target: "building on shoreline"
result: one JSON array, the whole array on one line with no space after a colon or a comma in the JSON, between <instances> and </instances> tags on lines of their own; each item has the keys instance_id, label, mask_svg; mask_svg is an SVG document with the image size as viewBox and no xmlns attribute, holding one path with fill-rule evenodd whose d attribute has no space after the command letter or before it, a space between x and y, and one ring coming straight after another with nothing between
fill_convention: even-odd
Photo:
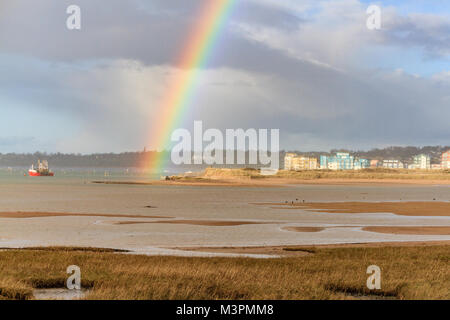
<instances>
[{"instance_id":1,"label":"building on shoreline","mask_svg":"<svg viewBox=\"0 0 450 320\"><path fill-rule=\"evenodd\" d=\"M321 155L320 158L320 168L322 169L339 170L352 170L354 167L354 157L352 156L348 153L344 153L340 152L335 154L337 155L333 156L329 156Z\"/></svg>"},{"instance_id":2,"label":"building on shoreline","mask_svg":"<svg viewBox=\"0 0 450 320\"><path fill-rule=\"evenodd\" d=\"M370 167L372 168L376 168L380 166L381 162L380 160L374 159L370 161Z\"/></svg>"},{"instance_id":3,"label":"building on shoreline","mask_svg":"<svg viewBox=\"0 0 450 320\"><path fill-rule=\"evenodd\" d=\"M401 169L405 168L405 165L399 160L394 160L388 159L390 160L383 160L383 162L382 167L384 168Z\"/></svg>"},{"instance_id":4,"label":"building on shoreline","mask_svg":"<svg viewBox=\"0 0 450 320\"><path fill-rule=\"evenodd\" d=\"M356 158L348 153L339 152L334 156L330 156L320 155L320 169L339 170L358 170L370 167L370 161L366 159L362 159Z\"/></svg>"},{"instance_id":5,"label":"building on shoreline","mask_svg":"<svg viewBox=\"0 0 450 320\"><path fill-rule=\"evenodd\" d=\"M441 169L450 169L450 150L447 150L449 151L443 153L441 159Z\"/></svg>"},{"instance_id":6,"label":"building on shoreline","mask_svg":"<svg viewBox=\"0 0 450 320\"><path fill-rule=\"evenodd\" d=\"M413 157L413 168L416 169L431 169L431 157L428 155L424 154L420 154Z\"/></svg>"},{"instance_id":7,"label":"building on shoreline","mask_svg":"<svg viewBox=\"0 0 450 320\"><path fill-rule=\"evenodd\" d=\"M296 171L305 170L325 169L332 170L359 170L367 168L377 168L379 167L391 169L416 169L429 170L450 169L450 150L442 154L441 160L441 164L431 164L431 157L427 154L420 154L413 157L412 162L403 162L397 159L389 159L379 160L375 159L371 160L359 158L352 155L346 152L338 152L334 155L321 155L319 160L313 157L302 156L295 153L286 153L284 158L285 162L284 169Z\"/></svg>"},{"instance_id":8,"label":"building on shoreline","mask_svg":"<svg viewBox=\"0 0 450 320\"><path fill-rule=\"evenodd\" d=\"M370 166L370 161L367 159L362 159L357 158L354 162L354 168L355 170L359 170L363 169L371 167Z\"/></svg>"},{"instance_id":9,"label":"building on shoreline","mask_svg":"<svg viewBox=\"0 0 450 320\"><path fill-rule=\"evenodd\" d=\"M296 171L303 170L314 170L318 168L318 163L316 158L300 156L295 153L286 153L285 158L284 157L285 162L284 169L287 170L292 170Z\"/></svg>"}]
</instances>

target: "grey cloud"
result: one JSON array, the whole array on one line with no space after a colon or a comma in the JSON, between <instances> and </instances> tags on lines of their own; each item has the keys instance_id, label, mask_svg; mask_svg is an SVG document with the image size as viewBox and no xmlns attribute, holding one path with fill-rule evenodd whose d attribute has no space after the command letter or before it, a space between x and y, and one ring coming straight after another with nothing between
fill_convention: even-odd
<instances>
[{"instance_id":1,"label":"grey cloud","mask_svg":"<svg viewBox=\"0 0 450 320\"><path fill-rule=\"evenodd\" d=\"M390 17L385 23L383 27L385 28L384 37L384 42L398 46L422 48L428 58L435 58L450 57L450 18L443 16L419 14L405 16L395 15Z\"/></svg>"},{"instance_id":2,"label":"grey cloud","mask_svg":"<svg viewBox=\"0 0 450 320\"><path fill-rule=\"evenodd\" d=\"M175 60L186 39L186 33L202 1L178 1L176 7L167 1L127 1L109 0L108 4L84 0L76 1L82 6L83 26L80 32L67 31L65 27L65 8L74 1L55 1L43 0L31 11L23 9L30 1L18 0L8 8L9 16L0 18L0 53L5 54L0 64L0 96L34 105L37 111L65 114L81 124L82 132L74 141L78 151L119 151L142 147L151 124L158 120L155 110L167 73L173 72L168 66ZM188 126L195 120L203 120L206 127L227 128L281 128L282 147L295 149L306 136L320 148L347 146L365 146L369 148L378 144L420 143L434 144L448 141L450 134L447 121L450 117L449 96L450 82L439 79L414 78L406 74L351 69L344 72L292 57L284 51L244 37L230 23L213 55L207 70L213 74L198 89L198 94L183 125ZM234 22L244 21L257 27L266 25L290 34L309 22L292 15L289 11L251 2L245 2L234 17ZM420 29L409 21L391 25L385 42L400 41L406 45L423 45L431 51L445 52L445 44L438 41L446 29L434 29L435 38L427 39L425 28ZM289 145L283 144L283 137L289 137ZM151 70L156 66L160 66L161 70Z\"/></svg>"},{"instance_id":3,"label":"grey cloud","mask_svg":"<svg viewBox=\"0 0 450 320\"><path fill-rule=\"evenodd\" d=\"M102 2L85 0L76 1L82 10L82 29L78 31L68 31L64 22L67 17L65 10L73 1L63 0L59 1L45 0L35 3L25 0L17 0L8 9L0 21L0 49L5 52L28 55L50 60L69 61L97 59L132 59L155 65L173 63L179 56L184 45L187 41L188 32L200 9L207 0L195 1L151 1L133 0L127 1L111 0L106 3ZM268 24L288 28L295 28L301 20L286 11L246 1L238 2L239 9L233 17L234 21L247 20L257 24Z\"/></svg>"}]
</instances>

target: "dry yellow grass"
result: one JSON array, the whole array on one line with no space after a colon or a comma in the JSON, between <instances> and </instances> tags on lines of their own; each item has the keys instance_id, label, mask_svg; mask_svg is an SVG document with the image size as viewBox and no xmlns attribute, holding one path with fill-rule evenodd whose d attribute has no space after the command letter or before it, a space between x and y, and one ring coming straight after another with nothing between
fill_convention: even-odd
<instances>
[{"instance_id":1,"label":"dry yellow grass","mask_svg":"<svg viewBox=\"0 0 450 320\"><path fill-rule=\"evenodd\" d=\"M269 179L283 178L305 180L328 179L371 179L376 180L380 179L405 180L445 180L450 181L450 170L417 170L395 169L385 169L381 168L373 169L351 170L313 170L295 171L279 170L277 174L268 176L260 175L259 171L255 169L237 169L215 168L207 168L202 175L203 178L219 178L256 179L260 178Z\"/></svg>"},{"instance_id":2,"label":"dry yellow grass","mask_svg":"<svg viewBox=\"0 0 450 320\"><path fill-rule=\"evenodd\" d=\"M63 287L68 276L65 272L68 265L76 264L82 269L82 286L92 288L86 299L354 299L361 295L392 297L403 299L450 299L450 272L449 268L450 246L443 246L332 248L314 248L311 254L299 257L268 259L234 258L197 258L129 255L84 249L20 250L5 250L0 252L0 299L31 299L33 288ZM378 291L369 291L366 287L366 268L374 263L382 269L382 289ZM295 247L290 250L301 250Z\"/></svg>"},{"instance_id":3,"label":"dry yellow grass","mask_svg":"<svg viewBox=\"0 0 450 320\"><path fill-rule=\"evenodd\" d=\"M159 185L192 186L221 186L252 187L279 187L288 184L352 184L393 184L450 185L450 170L417 170L395 169L379 169L345 170L340 171L328 170L317 170L293 171L279 170L277 174L273 175L261 175L259 170L250 168L239 169L221 168L208 168L203 172L199 172L192 176L172 176L165 180L135 181L113 181L109 180L101 181L92 181L92 183L103 184Z\"/></svg>"}]
</instances>

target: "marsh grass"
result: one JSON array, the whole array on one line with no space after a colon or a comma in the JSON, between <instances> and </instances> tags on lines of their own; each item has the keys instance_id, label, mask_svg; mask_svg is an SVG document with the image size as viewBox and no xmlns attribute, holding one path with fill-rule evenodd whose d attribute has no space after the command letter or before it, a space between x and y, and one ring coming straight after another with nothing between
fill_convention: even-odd
<instances>
[{"instance_id":1,"label":"marsh grass","mask_svg":"<svg viewBox=\"0 0 450 320\"><path fill-rule=\"evenodd\" d=\"M0 251L0 299L33 299L33 289L40 288L63 287L67 278L66 269L69 265L77 265L81 268L83 288L91 288L86 299L348 299L371 298L422 299L450 299L450 272L448 267L450 258L450 245L437 245L436 246L418 247L300 248L309 251L313 254L299 257L264 259L238 258L201 258L131 255L108 252L67 248L53 248L49 250L10 250ZM367 267L373 264L378 265L382 272L382 289L370 291L366 287Z\"/></svg>"}]
</instances>

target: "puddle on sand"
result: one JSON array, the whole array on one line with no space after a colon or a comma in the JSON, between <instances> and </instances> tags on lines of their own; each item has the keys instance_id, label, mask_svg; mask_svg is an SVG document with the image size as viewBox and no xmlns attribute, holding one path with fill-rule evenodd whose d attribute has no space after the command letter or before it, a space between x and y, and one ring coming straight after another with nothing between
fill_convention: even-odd
<instances>
[{"instance_id":1,"label":"puddle on sand","mask_svg":"<svg viewBox=\"0 0 450 320\"><path fill-rule=\"evenodd\" d=\"M347 294L345 295L352 298L350 299L361 300L398 300L398 298L394 296L388 296L372 295L354 294Z\"/></svg>"},{"instance_id":2,"label":"puddle on sand","mask_svg":"<svg viewBox=\"0 0 450 320\"><path fill-rule=\"evenodd\" d=\"M90 290L85 289L77 290L70 290L66 288L47 288L45 289L36 289L33 291L33 295L36 300L72 300L81 299L85 297Z\"/></svg>"}]
</instances>

